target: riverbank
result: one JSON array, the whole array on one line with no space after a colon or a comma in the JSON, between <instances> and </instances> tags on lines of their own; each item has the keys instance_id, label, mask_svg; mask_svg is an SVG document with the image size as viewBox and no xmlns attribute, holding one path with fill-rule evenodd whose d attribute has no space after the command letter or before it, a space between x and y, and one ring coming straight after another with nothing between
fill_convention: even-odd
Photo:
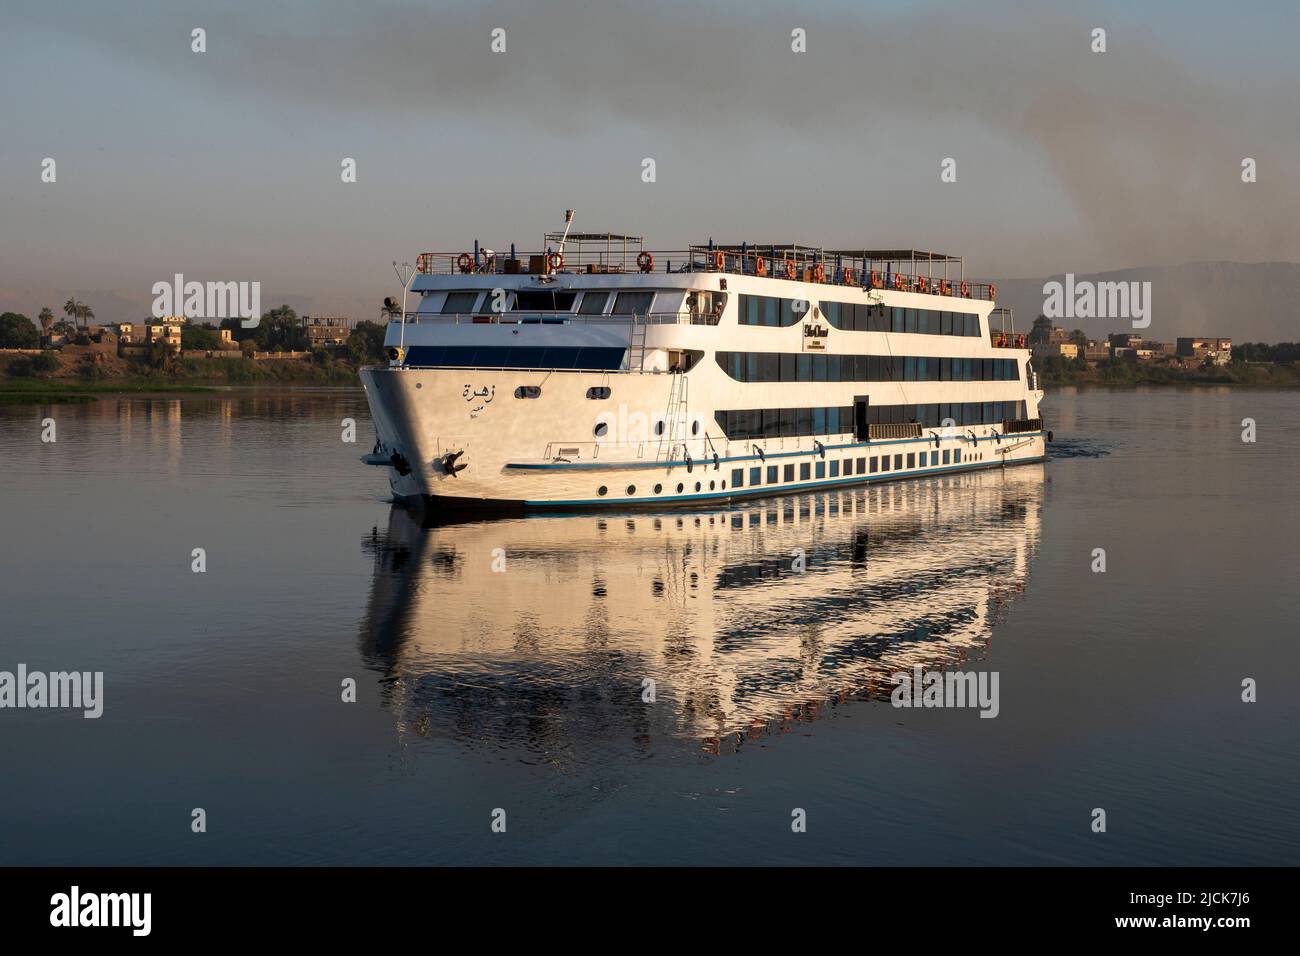
<instances>
[{"instance_id":1,"label":"riverbank","mask_svg":"<svg viewBox=\"0 0 1300 956\"><path fill-rule=\"evenodd\" d=\"M52 379L22 379L0 381L0 403L16 404L53 403L60 404L91 402L101 395L120 394L197 393L213 391L210 387L176 383L105 382L95 384L63 381Z\"/></svg>"},{"instance_id":2,"label":"riverbank","mask_svg":"<svg viewBox=\"0 0 1300 956\"><path fill-rule=\"evenodd\" d=\"M0 402L85 402L100 394L198 392L229 386L360 386L357 370L351 363L325 356L314 359L256 360L247 357L182 359L170 358L159 365L88 353L69 355L67 349L60 353L46 353L42 356L9 355L0 365Z\"/></svg>"},{"instance_id":3,"label":"riverbank","mask_svg":"<svg viewBox=\"0 0 1300 956\"><path fill-rule=\"evenodd\" d=\"M1230 365L1206 369L1185 369L1166 366L1124 362L1080 368L1068 365L1054 365L1050 362L1039 370L1040 381L1047 388L1069 385L1153 386L1172 385L1227 385L1249 387L1300 387L1300 370L1294 363L1254 363L1234 362Z\"/></svg>"}]
</instances>

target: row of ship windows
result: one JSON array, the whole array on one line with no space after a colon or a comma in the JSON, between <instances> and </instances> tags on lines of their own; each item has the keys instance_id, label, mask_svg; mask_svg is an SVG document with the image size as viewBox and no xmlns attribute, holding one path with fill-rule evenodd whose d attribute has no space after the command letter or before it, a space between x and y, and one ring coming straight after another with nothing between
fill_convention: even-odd
<instances>
[{"instance_id":1,"label":"row of ship windows","mask_svg":"<svg viewBox=\"0 0 1300 956\"><path fill-rule=\"evenodd\" d=\"M792 482L882 473L912 469L960 464L963 460L961 449L901 453L892 455L852 457L837 460L795 463L731 469L731 484L733 488L769 486ZM727 490L727 481L711 481L707 483L707 491ZM968 453L965 460L969 463L983 459L981 455ZM601 485L597 490L597 496L606 497L609 492L608 486ZM625 490L627 497L637 494L637 485L628 485ZM681 494L687 491L687 483L678 482L675 493ZM695 481L694 492L699 493L706 489L703 481ZM663 484L654 484L653 493L659 495L663 493Z\"/></svg>"},{"instance_id":2,"label":"row of ship windows","mask_svg":"<svg viewBox=\"0 0 1300 956\"><path fill-rule=\"evenodd\" d=\"M447 293L441 308L442 314L469 314L477 311L497 313L502 311L543 312L573 312L574 302L578 302L577 315L603 315L612 295L614 302L611 315L647 315L656 293L652 290L615 292L604 290L583 291L551 290L527 290L507 291L494 301L494 289L484 293L477 291L451 291ZM483 301L479 310L480 296Z\"/></svg>"},{"instance_id":3,"label":"row of ship windows","mask_svg":"<svg viewBox=\"0 0 1300 956\"><path fill-rule=\"evenodd\" d=\"M590 370L617 370L622 365L626 349L622 347L522 346L411 346L407 351L407 363L414 366L426 366L500 368L575 369Z\"/></svg>"},{"instance_id":4,"label":"row of ship windows","mask_svg":"<svg viewBox=\"0 0 1300 956\"><path fill-rule=\"evenodd\" d=\"M715 411L715 420L729 440L778 437L795 437L852 433L856 432L853 406L835 407L725 410ZM925 427L941 427L948 419L955 425L997 424L1026 418L1026 406L1023 400L984 403L934 403L918 405L869 405L865 408L867 425L916 422Z\"/></svg>"},{"instance_id":5,"label":"row of ship windows","mask_svg":"<svg viewBox=\"0 0 1300 956\"><path fill-rule=\"evenodd\" d=\"M741 352L719 351L714 354L718 364L732 379L747 383L860 381L865 382L910 381L1012 381L1020 379L1018 360L1001 358L956 358L925 356L844 355L783 352Z\"/></svg>"},{"instance_id":6,"label":"row of ship windows","mask_svg":"<svg viewBox=\"0 0 1300 956\"><path fill-rule=\"evenodd\" d=\"M727 482L722 480L719 487L719 482L712 480L707 483L707 491L726 490ZM607 497L609 490L607 486L601 485L597 490L598 497ZM634 496L637 492L637 485L628 485L625 492L627 496ZM680 482L676 486L676 494L683 494L687 489L687 484ZM704 490L704 483L697 480L694 484L694 491L698 493ZM654 484L653 493L657 495L662 494L664 489L662 484Z\"/></svg>"},{"instance_id":7,"label":"row of ship windows","mask_svg":"<svg viewBox=\"0 0 1300 956\"><path fill-rule=\"evenodd\" d=\"M976 337L980 335L979 315L973 313L894 307L872 304L820 302L821 312L831 325L842 330L892 332ZM738 323L744 325L782 327L792 326L805 318L809 305L805 300L742 294L738 298Z\"/></svg>"},{"instance_id":8,"label":"row of ship windows","mask_svg":"<svg viewBox=\"0 0 1300 956\"><path fill-rule=\"evenodd\" d=\"M797 464L799 481L881 473L904 470L962 463L962 449L901 453L892 455L852 457L839 460L805 462ZM796 463L781 466L773 465L731 469L731 482L734 488L744 487L747 479L749 488L795 481ZM973 456L967 455L967 461L974 461ZM778 481L778 469L782 477Z\"/></svg>"},{"instance_id":9,"label":"row of ship windows","mask_svg":"<svg viewBox=\"0 0 1300 956\"><path fill-rule=\"evenodd\" d=\"M831 325L840 330L892 332L976 337L980 335L979 315L972 313L832 302L821 302L821 311Z\"/></svg>"}]
</instances>

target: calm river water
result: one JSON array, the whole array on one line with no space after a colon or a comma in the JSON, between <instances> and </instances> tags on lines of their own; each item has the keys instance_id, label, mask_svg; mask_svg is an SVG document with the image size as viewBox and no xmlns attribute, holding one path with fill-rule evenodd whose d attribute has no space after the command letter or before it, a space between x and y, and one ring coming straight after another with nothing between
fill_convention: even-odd
<instances>
[{"instance_id":1,"label":"calm river water","mask_svg":"<svg viewBox=\"0 0 1300 956\"><path fill-rule=\"evenodd\" d=\"M1045 410L1057 438L1048 464L684 512L543 516L423 527L389 502L384 472L358 462L373 440L360 391L223 392L181 397L108 397L86 405L0 405L0 671L103 671L103 717L65 710L0 709L0 864L443 864L447 863L1294 864L1300 857L1300 654L1296 623L1300 618L1300 393L1210 389L1054 393ZM999 713L890 706L891 673L917 666L998 673ZM356 444L341 441L343 418L357 420ZM55 418L57 441L41 442L43 418ZM206 811L207 833L191 832L193 809ZM1106 833L1092 832L1093 808L1106 810ZM1257 422L1257 441L1242 442L1242 419ZM1257 682L1257 703L1241 701L1245 679ZM791 832L795 811L805 812L806 833Z\"/></svg>"}]
</instances>

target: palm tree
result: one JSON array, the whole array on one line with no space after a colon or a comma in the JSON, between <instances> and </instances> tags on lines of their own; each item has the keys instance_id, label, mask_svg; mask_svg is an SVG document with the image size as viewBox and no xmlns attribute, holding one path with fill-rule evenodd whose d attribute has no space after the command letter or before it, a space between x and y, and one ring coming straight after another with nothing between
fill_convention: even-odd
<instances>
[{"instance_id":1,"label":"palm tree","mask_svg":"<svg viewBox=\"0 0 1300 956\"><path fill-rule=\"evenodd\" d=\"M42 333L42 337L44 341L48 341L50 335L50 331L54 321L54 315L51 309L45 307L40 310L38 318Z\"/></svg>"},{"instance_id":2,"label":"palm tree","mask_svg":"<svg viewBox=\"0 0 1300 956\"><path fill-rule=\"evenodd\" d=\"M80 304L78 307L78 318L83 321L87 328L91 320L95 317L92 308L87 304Z\"/></svg>"},{"instance_id":3,"label":"palm tree","mask_svg":"<svg viewBox=\"0 0 1300 956\"><path fill-rule=\"evenodd\" d=\"M75 297L70 297L68 301L64 304L63 309L66 315L76 323L80 315L81 306L76 302Z\"/></svg>"}]
</instances>

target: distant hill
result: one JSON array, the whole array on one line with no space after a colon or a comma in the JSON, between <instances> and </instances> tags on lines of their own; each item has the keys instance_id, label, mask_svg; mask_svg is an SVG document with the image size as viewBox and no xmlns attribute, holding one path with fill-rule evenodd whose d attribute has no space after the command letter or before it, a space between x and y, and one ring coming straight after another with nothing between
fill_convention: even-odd
<instances>
[{"instance_id":1,"label":"distant hill","mask_svg":"<svg viewBox=\"0 0 1300 956\"><path fill-rule=\"evenodd\" d=\"M1238 341L1300 341L1300 264L1285 262L1261 263L1203 262L1169 267L1133 269L1103 273L1075 274L1075 281L1151 281L1151 327L1134 331L1126 321L1113 319L1057 319L1057 323L1071 330L1080 328L1092 338L1103 338L1107 332L1137 331L1148 338L1172 343L1178 336L1223 335ZM997 279L999 305L1014 308L1016 329L1027 331L1044 306L1043 285L1050 280L1064 281L1063 274L1037 279Z\"/></svg>"}]
</instances>

